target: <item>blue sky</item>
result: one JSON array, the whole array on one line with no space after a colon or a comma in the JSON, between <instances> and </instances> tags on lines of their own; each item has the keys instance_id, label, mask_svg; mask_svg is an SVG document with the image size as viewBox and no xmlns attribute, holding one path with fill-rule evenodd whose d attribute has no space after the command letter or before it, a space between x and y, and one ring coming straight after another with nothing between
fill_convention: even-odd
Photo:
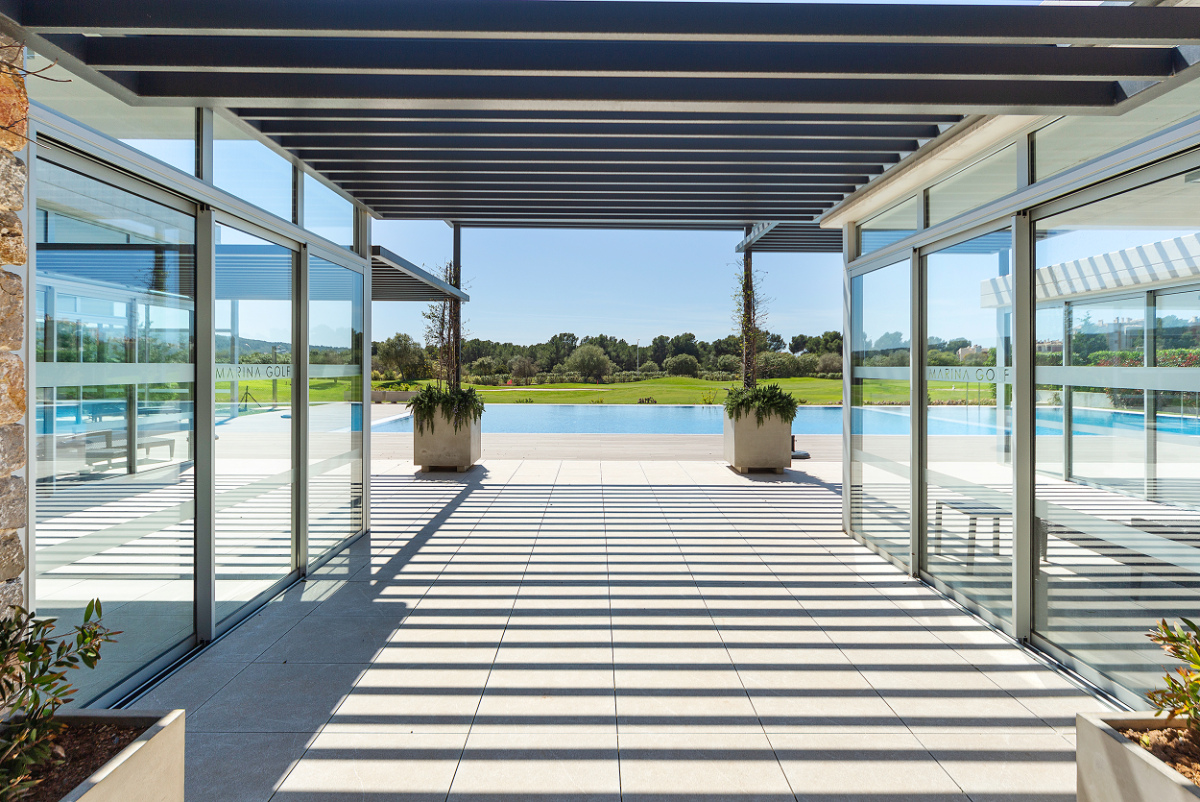
<instances>
[{"instance_id":1,"label":"blue sky","mask_svg":"<svg viewBox=\"0 0 1200 802\"><path fill-rule=\"evenodd\" d=\"M603 333L645 343L657 335L689 331L708 341L733 332L732 311L737 274L735 246L743 236L738 232L524 229L466 229L462 239L463 281L471 300L463 309L467 336L526 344L542 341L565 330L580 335ZM786 336L842 328L841 254L756 254L754 265L764 271L765 294L771 299L767 327ZM373 241L429 269L450 260L452 249L451 229L442 221L418 222L374 221ZM373 307L373 338L379 341L400 330L421 339L423 303L375 303Z\"/></svg>"}]
</instances>

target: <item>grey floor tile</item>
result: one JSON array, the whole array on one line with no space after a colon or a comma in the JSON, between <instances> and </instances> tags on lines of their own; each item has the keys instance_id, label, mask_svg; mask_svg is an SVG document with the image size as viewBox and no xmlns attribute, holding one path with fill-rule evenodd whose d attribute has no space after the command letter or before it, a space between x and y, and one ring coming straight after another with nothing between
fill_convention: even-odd
<instances>
[{"instance_id":1,"label":"grey floor tile","mask_svg":"<svg viewBox=\"0 0 1200 802\"><path fill-rule=\"evenodd\" d=\"M193 731L189 720L186 738L186 799L190 802L267 802L301 757L314 735L308 732L286 733L249 732L245 733L213 733Z\"/></svg>"},{"instance_id":2,"label":"grey floor tile","mask_svg":"<svg viewBox=\"0 0 1200 802\"><path fill-rule=\"evenodd\" d=\"M328 802L332 800L395 799L407 802L440 802L445 798L455 774L466 738L466 734L379 734L324 733L319 735L282 784L272 802Z\"/></svg>"},{"instance_id":3,"label":"grey floor tile","mask_svg":"<svg viewBox=\"0 0 1200 802\"><path fill-rule=\"evenodd\" d=\"M569 733L523 734L497 734L472 732L468 740L448 799L460 802L509 802L520 799L552 799L567 802L621 802L621 782L617 760L617 739L615 734L573 734Z\"/></svg>"},{"instance_id":4,"label":"grey floor tile","mask_svg":"<svg viewBox=\"0 0 1200 802\"><path fill-rule=\"evenodd\" d=\"M249 665L201 706L195 714L188 717L188 730L198 732L271 732L316 733L350 692L355 683L367 666L362 664L292 664L256 663Z\"/></svg>"}]
</instances>

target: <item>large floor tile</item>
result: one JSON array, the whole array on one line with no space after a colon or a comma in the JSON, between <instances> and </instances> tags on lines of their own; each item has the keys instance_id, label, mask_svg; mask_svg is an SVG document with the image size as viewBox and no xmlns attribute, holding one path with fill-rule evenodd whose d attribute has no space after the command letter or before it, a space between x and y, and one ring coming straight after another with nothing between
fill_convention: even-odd
<instances>
[{"instance_id":1,"label":"large floor tile","mask_svg":"<svg viewBox=\"0 0 1200 802\"><path fill-rule=\"evenodd\" d=\"M621 782L617 760L617 739L615 734L506 734L472 733L469 738L448 799L463 802L509 802L520 799L552 799L567 802L621 802Z\"/></svg>"},{"instance_id":2,"label":"large floor tile","mask_svg":"<svg viewBox=\"0 0 1200 802\"><path fill-rule=\"evenodd\" d=\"M783 802L794 799L791 789L769 742L763 734L628 734L622 731L619 741L622 799L632 802L677 802L726 799L742 802Z\"/></svg>"},{"instance_id":3,"label":"large floor tile","mask_svg":"<svg viewBox=\"0 0 1200 802\"><path fill-rule=\"evenodd\" d=\"M394 799L408 802L439 802L445 798L455 774L466 738L465 734L440 734L376 733L368 734L324 733L319 735L279 788L272 802L329 802L333 800Z\"/></svg>"},{"instance_id":4,"label":"large floor tile","mask_svg":"<svg viewBox=\"0 0 1200 802\"><path fill-rule=\"evenodd\" d=\"M188 716L188 730L198 732L274 732L315 733L329 718L368 666L360 664L290 664L257 663L249 665L201 706L194 715Z\"/></svg>"}]
</instances>

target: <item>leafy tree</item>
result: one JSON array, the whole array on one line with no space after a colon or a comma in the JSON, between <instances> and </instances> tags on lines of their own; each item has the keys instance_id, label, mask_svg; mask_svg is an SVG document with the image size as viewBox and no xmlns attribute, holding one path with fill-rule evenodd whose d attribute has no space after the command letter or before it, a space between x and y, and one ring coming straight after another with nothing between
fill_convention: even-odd
<instances>
[{"instance_id":1,"label":"leafy tree","mask_svg":"<svg viewBox=\"0 0 1200 802\"><path fill-rule=\"evenodd\" d=\"M639 368L640 372L649 373L655 373L660 372L660 366L654 362L649 360L642 363Z\"/></svg>"},{"instance_id":2,"label":"leafy tree","mask_svg":"<svg viewBox=\"0 0 1200 802\"><path fill-rule=\"evenodd\" d=\"M650 357L652 361L662 365L667 358L671 356L670 347L670 338L664 335L659 335L653 339L650 346Z\"/></svg>"},{"instance_id":3,"label":"leafy tree","mask_svg":"<svg viewBox=\"0 0 1200 802\"><path fill-rule=\"evenodd\" d=\"M469 366L469 374L477 376L485 376L499 374L507 372L507 366L501 361L489 356L485 356L473 361Z\"/></svg>"},{"instance_id":4,"label":"leafy tree","mask_svg":"<svg viewBox=\"0 0 1200 802\"><path fill-rule=\"evenodd\" d=\"M670 341L670 355L673 356L683 354L691 355L699 360L700 352L697 342L696 337L693 333L688 332L673 337Z\"/></svg>"},{"instance_id":5,"label":"leafy tree","mask_svg":"<svg viewBox=\"0 0 1200 802\"><path fill-rule=\"evenodd\" d=\"M399 374L402 379L408 380L417 378L424 374L426 356L419 343L407 334L398 333L382 342L373 344L376 357L385 368Z\"/></svg>"},{"instance_id":6,"label":"leafy tree","mask_svg":"<svg viewBox=\"0 0 1200 802\"><path fill-rule=\"evenodd\" d=\"M819 359L818 355L810 353L800 354L796 359L796 375L803 377L807 377L815 375L819 370Z\"/></svg>"},{"instance_id":7,"label":"leafy tree","mask_svg":"<svg viewBox=\"0 0 1200 802\"><path fill-rule=\"evenodd\" d=\"M722 372L733 373L740 371L741 363L739 357L733 354L723 354L717 358L716 361L717 370Z\"/></svg>"},{"instance_id":8,"label":"leafy tree","mask_svg":"<svg viewBox=\"0 0 1200 802\"><path fill-rule=\"evenodd\" d=\"M792 337L789 344L788 350L795 355L807 349L808 336L801 334Z\"/></svg>"},{"instance_id":9,"label":"leafy tree","mask_svg":"<svg viewBox=\"0 0 1200 802\"><path fill-rule=\"evenodd\" d=\"M537 374L537 365L533 360L526 356L518 356L509 361L509 368L514 379L520 382L526 383Z\"/></svg>"},{"instance_id":10,"label":"leafy tree","mask_svg":"<svg viewBox=\"0 0 1200 802\"><path fill-rule=\"evenodd\" d=\"M670 375L695 377L699 375L700 364L696 357L689 354L680 354L668 358L663 365L663 369Z\"/></svg>"},{"instance_id":11,"label":"leafy tree","mask_svg":"<svg viewBox=\"0 0 1200 802\"><path fill-rule=\"evenodd\" d=\"M764 331L760 333L758 348L760 352L768 351L773 352L780 352L785 350L786 346L784 339L780 335L772 333L768 331Z\"/></svg>"},{"instance_id":12,"label":"leafy tree","mask_svg":"<svg viewBox=\"0 0 1200 802\"><path fill-rule=\"evenodd\" d=\"M613 371L613 363L599 346L590 344L578 346L566 361L566 369L571 372L576 372L586 377L595 379L598 383Z\"/></svg>"},{"instance_id":13,"label":"leafy tree","mask_svg":"<svg viewBox=\"0 0 1200 802\"><path fill-rule=\"evenodd\" d=\"M840 373L842 370L842 359L840 355L832 352L823 353L819 358L818 367L818 372L823 373Z\"/></svg>"},{"instance_id":14,"label":"leafy tree","mask_svg":"<svg viewBox=\"0 0 1200 802\"><path fill-rule=\"evenodd\" d=\"M758 375L763 378L786 378L795 374L796 366L796 358L790 354L771 351L766 351L758 354Z\"/></svg>"},{"instance_id":15,"label":"leafy tree","mask_svg":"<svg viewBox=\"0 0 1200 802\"><path fill-rule=\"evenodd\" d=\"M721 339L712 341L712 347L714 355L719 359L722 355L732 355L738 358L740 366L741 348L742 348L740 338L736 335L729 335Z\"/></svg>"}]
</instances>

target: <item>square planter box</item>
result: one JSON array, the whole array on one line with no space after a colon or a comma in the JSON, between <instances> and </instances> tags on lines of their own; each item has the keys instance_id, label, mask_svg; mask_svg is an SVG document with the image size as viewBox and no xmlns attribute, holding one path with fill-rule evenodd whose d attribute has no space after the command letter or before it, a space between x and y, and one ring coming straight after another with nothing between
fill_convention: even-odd
<instances>
[{"instance_id":1,"label":"square planter box","mask_svg":"<svg viewBox=\"0 0 1200 802\"><path fill-rule=\"evenodd\" d=\"M65 796L60 802L185 802L185 717L183 709L168 712L132 710L80 710L58 712L56 719L71 724L104 723L147 728L140 736Z\"/></svg>"},{"instance_id":2,"label":"square planter box","mask_svg":"<svg viewBox=\"0 0 1200 802\"><path fill-rule=\"evenodd\" d=\"M791 425L775 416L767 417L760 427L753 413L734 421L726 413L724 417L724 457L733 469L741 473L751 470L771 470L781 474L791 464L792 448Z\"/></svg>"},{"instance_id":3,"label":"square planter box","mask_svg":"<svg viewBox=\"0 0 1200 802\"><path fill-rule=\"evenodd\" d=\"M1090 713L1077 715L1077 802L1195 802L1200 799L1200 787L1159 760L1138 744L1122 736L1117 729L1149 729L1165 727L1166 719L1150 712Z\"/></svg>"},{"instance_id":4,"label":"square planter box","mask_svg":"<svg viewBox=\"0 0 1200 802\"><path fill-rule=\"evenodd\" d=\"M460 472L466 471L478 461L481 455L481 433L480 420L470 421L455 431L453 423L439 416L433 428L426 425L423 432L414 425L414 462L425 472L436 469L454 469Z\"/></svg>"}]
</instances>

